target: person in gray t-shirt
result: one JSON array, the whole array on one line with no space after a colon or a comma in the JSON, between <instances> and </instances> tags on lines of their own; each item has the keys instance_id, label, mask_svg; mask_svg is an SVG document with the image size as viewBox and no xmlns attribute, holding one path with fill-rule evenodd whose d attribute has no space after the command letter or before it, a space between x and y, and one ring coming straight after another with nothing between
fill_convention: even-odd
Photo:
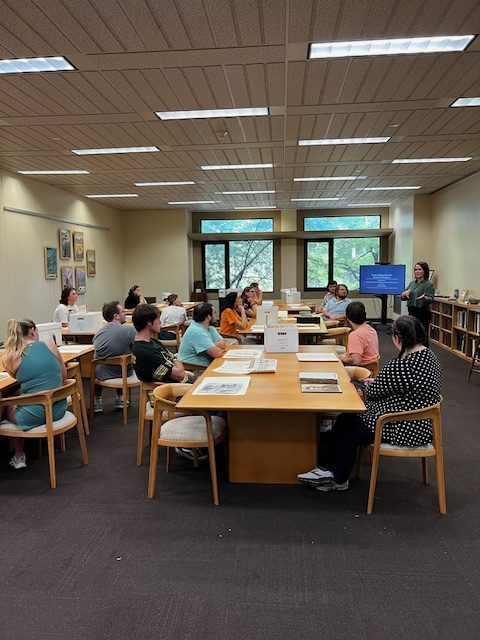
<instances>
[{"instance_id":1,"label":"person in gray t-shirt","mask_svg":"<svg viewBox=\"0 0 480 640\"><path fill-rule=\"evenodd\" d=\"M123 308L118 301L114 301L104 304L102 311L103 317L109 323L100 329L95 335L93 339L93 343L95 348L94 358L106 358L131 353L134 339L136 334L134 327L125 325L126 317ZM121 377L121 367L117 365L97 365L96 370L96 378L99 380L104 380ZM100 412L103 410L102 403L102 387L96 384L95 391L95 395L94 412ZM123 405L122 392L118 389L115 407L121 408ZM133 375L133 367L129 364L128 371L128 376Z\"/></svg>"}]
</instances>

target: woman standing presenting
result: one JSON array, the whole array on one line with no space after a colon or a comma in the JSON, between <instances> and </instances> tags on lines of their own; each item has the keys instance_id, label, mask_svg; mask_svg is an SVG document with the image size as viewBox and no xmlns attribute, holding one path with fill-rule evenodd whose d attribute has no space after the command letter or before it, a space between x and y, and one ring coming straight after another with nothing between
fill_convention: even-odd
<instances>
[{"instance_id":1,"label":"woman standing presenting","mask_svg":"<svg viewBox=\"0 0 480 640\"><path fill-rule=\"evenodd\" d=\"M409 314L418 318L425 330L427 337L427 341L426 346L428 346L429 326L431 321L431 313L430 306L434 299L435 288L429 278L430 272L427 262L417 262L414 267L414 274L415 278L401 295L401 299L407 301L407 305Z\"/></svg>"}]
</instances>

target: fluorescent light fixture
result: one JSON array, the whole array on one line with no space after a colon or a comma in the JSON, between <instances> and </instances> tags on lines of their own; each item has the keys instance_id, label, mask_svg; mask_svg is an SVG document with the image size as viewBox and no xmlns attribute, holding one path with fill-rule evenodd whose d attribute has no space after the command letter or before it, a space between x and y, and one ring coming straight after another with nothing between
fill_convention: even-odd
<instances>
[{"instance_id":1,"label":"fluorescent light fixture","mask_svg":"<svg viewBox=\"0 0 480 640\"><path fill-rule=\"evenodd\" d=\"M361 144L385 143L389 141L391 137L360 137L356 138L325 139L306 139L298 141L298 146L334 145Z\"/></svg>"},{"instance_id":2,"label":"fluorescent light fixture","mask_svg":"<svg viewBox=\"0 0 480 640\"><path fill-rule=\"evenodd\" d=\"M451 107L473 107L480 106L480 97L474 97L470 98L459 98L454 102L449 106Z\"/></svg>"},{"instance_id":3,"label":"fluorescent light fixture","mask_svg":"<svg viewBox=\"0 0 480 640\"><path fill-rule=\"evenodd\" d=\"M414 190L419 189L422 187L420 186L400 186L396 187L390 186L387 186L383 187L376 187L358 188L355 190L362 191L374 191L395 190Z\"/></svg>"},{"instance_id":4,"label":"fluorescent light fixture","mask_svg":"<svg viewBox=\"0 0 480 640\"><path fill-rule=\"evenodd\" d=\"M155 115L162 120L204 119L217 118L256 116L269 116L269 108L265 107L260 107L258 108L247 108L209 109L203 109L199 110L155 112Z\"/></svg>"},{"instance_id":5,"label":"fluorescent light fixture","mask_svg":"<svg viewBox=\"0 0 480 640\"><path fill-rule=\"evenodd\" d=\"M222 201L213 201L210 200L206 201L169 201L168 204L171 205L188 205L193 204L191 205L204 204L213 204L221 202Z\"/></svg>"},{"instance_id":6,"label":"fluorescent light fixture","mask_svg":"<svg viewBox=\"0 0 480 640\"><path fill-rule=\"evenodd\" d=\"M109 148L83 149L72 149L71 151L77 155L90 155L113 154L138 153L158 152L160 150L155 146L150 146L148 147L131 147Z\"/></svg>"},{"instance_id":7,"label":"fluorescent light fixture","mask_svg":"<svg viewBox=\"0 0 480 640\"><path fill-rule=\"evenodd\" d=\"M241 164L219 165L202 165L201 169L205 171L212 170L217 170L240 169L254 169L269 168L273 168L273 163L263 163L261 164Z\"/></svg>"},{"instance_id":8,"label":"fluorescent light fixture","mask_svg":"<svg viewBox=\"0 0 480 640\"><path fill-rule=\"evenodd\" d=\"M391 162L394 164L403 164L426 163L466 162L472 159L472 157L439 157L437 158L423 158L399 159L395 159Z\"/></svg>"},{"instance_id":9,"label":"fluorescent light fixture","mask_svg":"<svg viewBox=\"0 0 480 640\"><path fill-rule=\"evenodd\" d=\"M196 183L192 181L165 181L163 182L135 182L134 185L142 187L153 186L173 186L192 185Z\"/></svg>"},{"instance_id":10,"label":"fluorescent light fixture","mask_svg":"<svg viewBox=\"0 0 480 640\"><path fill-rule=\"evenodd\" d=\"M86 195L87 198L124 198L139 197L138 194L132 193L127 193L123 194L96 194Z\"/></svg>"},{"instance_id":11,"label":"fluorescent light fixture","mask_svg":"<svg viewBox=\"0 0 480 640\"><path fill-rule=\"evenodd\" d=\"M341 199L342 198L336 197L313 197L311 198L292 198L291 200L292 202L297 201L337 201Z\"/></svg>"},{"instance_id":12,"label":"fluorescent light fixture","mask_svg":"<svg viewBox=\"0 0 480 640\"><path fill-rule=\"evenodd\" d=\"M233 208L236 210L258 210L263 209L261 210L270 209L276 209L276 206L248 206L242 207L238 206Z\"/></svg>"},{"instance_id":13,"label":"fluorescent light fixture","mask_svg":"<svg viewBox=\"0 0 480 640\"><path fill-rule=\"evenodd\" d=\"M0 60L0 74L23 73L48 72L76 70L67 59L61 56L53 57L24 58L20 59L6 59Z\"/></svg>"},{"instance_id":14,"label":"fluorescent light fixture","mask_svg":"<svg viewBox=\"0 0 480 640\"><path fill-rule=\"evenodd\" d=\"M367 40L321 43L311 43L308 56L309 59L367 56L413 54L443 52L463 51L476 35L463 35L459 36L447 36Z\"/></svg>"},{"instance_id":15,"label":"fluorescent light fixture","mask_svg":"<svg viewBox=\"0 0 480 640\"><path fill-rule=\"evenodd\" d=\"M89 174L90 172L86 170L23 170L18 172L19 174L26 175L72 175Z\"/></svg>"},{"instance_id":16,"label":"fluorescent light fixture","mask_svg":"<svg viewBox=\"0 0 480 640\"><path fill-rule=\"evenodd\" d=\"M346 181L350 181L360 179L365 179L367 176L331 176L329 177L316 177L294 178L293 181L296 182L321 181L335 181L339 180Z\"/></svg>"},{"instance_id":17,"label":"fluorescent light fixture","mask_svg":"<svg viewBox=\"0 0 480 640\"><path fill-rule=\"evenodd\" d=\"M348 204L347 207L354 208L375 207L382 207L391 206L391 203L387 203L383 202L384 203L374 203L354 204Z\"/></svg>"},{"instance_id":18,"label":"fluorescent light fixture","mask_svg":"<svg viewBox=\"0 0 480 640\"><path fill-rule=\"evenodd\" d=\"M274 194L276 190L249 190L251 191L245 190L247 191L233 191L221 192L217 192L218 194L227 195L233 195L254 194Z\"/></svg>"}]
</instances>

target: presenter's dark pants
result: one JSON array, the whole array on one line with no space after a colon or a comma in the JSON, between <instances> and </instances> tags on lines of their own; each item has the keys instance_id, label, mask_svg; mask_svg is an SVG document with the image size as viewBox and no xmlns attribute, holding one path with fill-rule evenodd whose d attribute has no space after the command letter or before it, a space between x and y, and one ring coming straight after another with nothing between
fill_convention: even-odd
<instances>
[{"instance_id":1,"label":"presenter's dark pants","mask_svg":"<svg viewBox=\"0 0 480 640\"><path fill-rule=\"evenodd\" d=\"M320 457L320 463L322 467L329 469L333 472L336 483L343 484L349 477L356 460L358 446L373 443L374 435L370 429L366 426L360 414L342 413L337 418L334 426L329 436L328 444L326 449Z\"/></svg>"},{"instance_id":2,"label":"presenter's dark pants","mask_svg":"<svg viewBox=\"0 0 480 640\"><path fill-rule=\"evenodd\" d=\"M427 340L426 345L428 348L429 344L429 327L431 320L431 312L429 308L408 307L409 314L417 318L420 322L424 328L427 336Z\"/></svg>"}]
</instances>

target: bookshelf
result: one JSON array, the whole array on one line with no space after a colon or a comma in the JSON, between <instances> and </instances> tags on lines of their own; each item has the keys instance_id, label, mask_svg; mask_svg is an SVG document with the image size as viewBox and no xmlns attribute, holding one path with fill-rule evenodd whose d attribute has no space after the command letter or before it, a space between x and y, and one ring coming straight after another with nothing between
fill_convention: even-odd
<instances>
[{"instance_id":1,"label":"bookshelf","mask_svg":"<svg viewBox=\"0 0 480 640\"><path fill-rule=\"evenodd\" d=\"M454 300L437 298L432 304L432 318L430 328L430 338L432 342L467 360L471 359L476 339L480 337L480 306L458 302Z\"/></svg>"}]
</instances>

